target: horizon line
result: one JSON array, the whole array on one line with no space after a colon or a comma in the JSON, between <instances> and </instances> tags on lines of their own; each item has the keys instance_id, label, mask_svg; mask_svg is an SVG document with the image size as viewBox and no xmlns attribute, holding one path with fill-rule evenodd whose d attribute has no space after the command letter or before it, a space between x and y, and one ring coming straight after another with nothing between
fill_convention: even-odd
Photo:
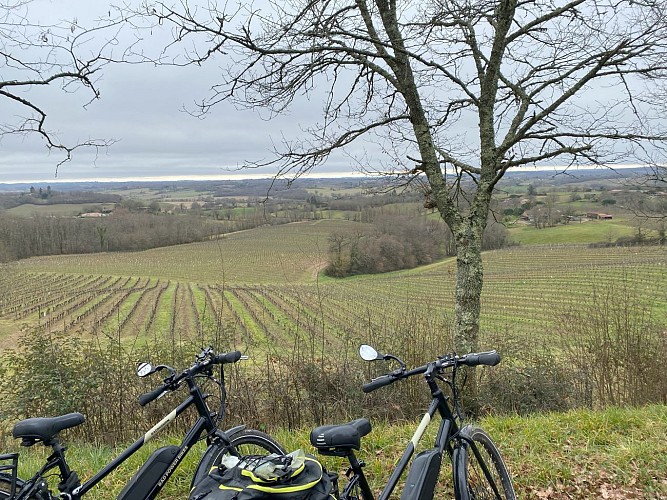
<instances>
[{"instance_id":1,"label":"horizon line","mask_svg":"<svg viewBox=\"0 0 667 500\"><path fill-rule=\"evenodd\" d=\"M272 179L276 177L275 174L263 173L265 174L256 173L258 174L194 174L150 176L97 177L64 179L60 178L46 179L24 179L0 180L0 184L59 183L104 183L127 182L163 182L186 181L205 181L228 180L255 180ZM315 174L305 174L298 177L315 179L322 178L340 178L363 177L370 177L369 175L356 172L324 172ZM286 178L286 176L280 177L277 178Z\"/></svg>"},{"instance_id":2,"label":"horizon line","mask_svg":"<svg viewBox=\"0 0 667 500\"><path fill-rule=\"evenodd\" d=\"M238 174L189 174L150 176L152 175L134 176L104 177L86 177L67 179L60 179L56 177L49 179L20 179L0 180L0 185L50 183L54 184L77 183L106 183L139 182L165 182L188 181L213 181L236 180L254 180L275 179L277 174L263 173L240 173ZM551 171L556 172L566 172L572 170L593 170L606 168L607 170L652 168L648 165L630 164L604 166L596 165L564 166L539 166L510 169L507 173L532 171L537 172ZM298 178L319 179L370 178L374 176L364 172L353 171L351 172L311 172L302 175ZM285 175L276 178L281 179L290 178ZM376 172L375 176L382 175Z\"/></svg>"}]
</instances>

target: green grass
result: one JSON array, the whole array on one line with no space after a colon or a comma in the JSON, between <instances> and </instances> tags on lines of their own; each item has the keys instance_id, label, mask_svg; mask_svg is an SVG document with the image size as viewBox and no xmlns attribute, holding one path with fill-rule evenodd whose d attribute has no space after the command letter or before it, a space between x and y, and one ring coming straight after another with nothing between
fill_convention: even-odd
<instances>
[{"instance_id":1,"label":"green grass","mask_svg":"<svg viewBox=\"0 0 667 500\"><path fill-rule=\"evenodd\" d=\"M102 204L64 204L42 205L24 204L6 211L10 214L21 217L31 217L36 215L45 216L53 215L56 216L75 216L93 210Z\"/></svg>"},{"instance_id":2,"label":"green grass","mask_svg":"<svg viewBox=\"0 0 667 500\"><path fill-rule=\"evenodd\" d=\"M15 322L8 319L0 319L0 349L4 347L10 347L4 345L4 341L6 338L16 334L19 332L19 325Z\"/></svg>"},{"instance_id":3,"label":"green grass","mask_svg":"<svg viewBox=\"0 0 667 500\"><path fill-rule=\"evenodd\" d=\"M117 310L116 313L111 315L110 320L107 324L107 328L109 328L113 331L117 330L121 323L128 315L130 311L135 304L141 297L141 292L132 292L123 302Z\"/></svg>"},{"instance_id":4,"label":"green grass","mask_svg":"<svg viewBox=\"0 0 667 500\"><path fill-rule=\"evenodd\" d=\"M565 225L537 229L532 226L522 226L509 229L511 240L523 245L546 244L582 244L612 242L621 237L627 237L635 234L636 229L622 221L610 220L612 221L590 221L582 223L575 222Z\"/></svg>"},{"instance_id":5,"label":"green grass","mask_svg":"<svg viewBox=\"0 0 667 500\"><path fill-rule=\"evenodd\" d=\"M547 414L521 418L514 416L489 417L480 422L496 442L510 470L518 497L523 499L566 498L667 498L667 440L667 407L658 405L635 409L614 408L603 411L576 410L561 414ZM371 434L364 438L362 450L358 454L367 464L366 471L374 491L378 492L385 483L417 424L386 424L374 422ZM122 450L120 445L114 449L97 445L72 443L67 451L74 469L87 479ZM178 440L174 438L160 441L139 452L90 494L101 500L113 499L154 448L168 444L177 444ZM160 498L185 498L194 469L203 449L199 448L190 452ZM289 450L301 448L308 452L315 453L308 440L309 429L295 430L278 429L273 434ZM46 456L43 446L21 450L20 475L26 476L43 462ZM443 498L442 491L451 487L449 462L445 459L441 476L440 494L436 493L436 498ZM340 471L343 465L342 460L320 457L330 470ZM17 441L3 446L5 450L18 450ZM422 447L429 447L425 437Z\"/></svg>"},{"instance_id":6,"label":"green grass","mask_svg":"<svg viewBox=\"0 0 667 500\"><path fill-rule=\"evenodd\" d=\"M160 305L156 314L152 328L153 331L162 332L169 332L173 313L172 308L175 291L175 284L170 284L160 298Z\"/></svg>"},{"instance_id":7,"label":"green grass","mask_svg":"<svg viewBox=\"0 0 667 500\"><path fill-rule=\"evenodd\" d=\"M263 333L261 328L252 317L250 313L237 297L225 290L225 295L229 302L237 313L240 319L245 325L247 330L252 337L254 344L260 343L261 344L267 342L266 336Z\"/></svg>"},{"instance_id":8,"label":"green grass","mask_svg":"<svg viewBox=\"0 0 667 500\"><path fill-rule=\"evenodd\" d=\"M667 483L663 472L667 469L667 443L662 437L667 430L667 406L653 406L642 409L622 409L614 408L599 412L583 411L573 411L563 414L551 414L521 419L517 417L488 419L485 424L493 433L512 467L517 487L527 493L545 492L550 488L572 495L577 498L602 498L604 488L622 492L633 493L637 496L625 496L617 498L667 498Z\"/></svg>"}]
</instances>

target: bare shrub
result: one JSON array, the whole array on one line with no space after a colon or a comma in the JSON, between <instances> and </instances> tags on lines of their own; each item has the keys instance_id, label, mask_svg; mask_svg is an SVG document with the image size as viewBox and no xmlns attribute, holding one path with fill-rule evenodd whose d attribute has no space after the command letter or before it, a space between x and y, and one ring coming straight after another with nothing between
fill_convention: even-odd
<instances>
[{"instance_id":1,"label":"bare shrub","mask_svg":"<svg viewBox=\"0 0 667 500\"><path fill-rule=\"evenodd\" d=\"M567 362L581 376L581 384L591 387L593 406L600 407L612 405L640 405L659 402L667 402L667 379L664 374L664 361L667 357L667 327L655 319L655 298L645 294L633 285L631 280L626 279L621 282L595 283L588 299L572 303L557 316L556 328L562 342L562 349Z\"/></svg>"},{"instance_id":2,"label":"bare shrub","mask_svg":"<svg viewBox=\"0 0 667 500\"><path fill-rule=\"evenodd\" d=\"M496 334L490 342L501 354L503 358L502 363L491 370L478 370L480 393L481 412L528 414L547 411L564 411L572 408L590 405L590 394L580 387L578 373L573 367L563 361L562 355L555 348L536 338L532 341L524 335L520 337L506 331L502 335Z\"/></svg>"},{"instance_id":3,"label":"bare shrub","mask_svg":"<svg viewBox=\"0 0 667 500\"><path fill-rule=\"evenodd\" d=\"M87 440L111 443L135 437L146 430L150 422L156 422L175 407L178 395L167 395L145 407L138 406L138 396L155 388L162 380L157 376L141 379L134 374L137 360L150 360L156 363L169 364L179 369L190 365L201 348L200 341L168 342L161 338L150 339L134 344L118 337L106 336L102 339L84 340L70 333L52 333L41 330L25 332L17 350L5 351L0 366L0 420L10 424L8 428L19 419L38 416L53 416L70 412L82 412L86 418L86 424L77 429L75 433ZM215 334L210 334L207 340L212 341ZM177 425L186 426L186 420Z\"/></svg>"},{"instance_id":4,"label":"bare shrub","mask_svg":"<svg viewBox=\"0 0 667 500\"><path fill-rule=\"evenodd\" d=\"M430 310L426 312L407 307L397 319L388 319L380 325L368 325L365 343L369 343L383 353L391 353L403 359L409 368L421 365L432 360L437 356L453 352L453 318ZM431 397L422 379L415 377L370 393L365 396L361 415L373 418L391 421L410 419L422 414ZM397 363L377 361L372 363L362 363L363 379L362 383L398 367ZM356 390L361 392L361 383Z\"/></svg>"},{"instance_id":5,"label":"bare shrub","mask_svg":"<svg viewBox=\"0 0 667 500\"><path fill-rule=\"evenodd\" d=\"M255 360L253 367L245 372L246 377L233 378L230 388L230 416L232 420L240 418L246 424L260 427L276 425L293 428L362 417L398 420L421 413L429 396L421 381L414 380L394 385L367 395L362 392L361 386L373 377L397 367L383 362L365 363L356 355L360 336L383 352L390 352L404 359L409 366L420 364L432 359L436 353L443 354L451 351L451 321L447 318L421 314L408 308L400 320L390 321L380 325L359 325L359 331L349 335L343 348L332 349L324 339L299 339L296 335L293 345L288 348L274 348L261 360Z\"/></svg>"}]
</instances>

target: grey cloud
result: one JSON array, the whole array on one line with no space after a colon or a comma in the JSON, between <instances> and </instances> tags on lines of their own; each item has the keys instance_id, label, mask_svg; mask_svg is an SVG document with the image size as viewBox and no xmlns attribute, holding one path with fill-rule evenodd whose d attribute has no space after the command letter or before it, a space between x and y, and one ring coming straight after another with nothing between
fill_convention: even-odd
<instances>
[{"instance_id":1,"label":"grey cloud","mask_svg":"<svg viewBox=\"0 0 667 500\"><path fill-rule=\"evenodd\" d=\"M226 103L217 105L205 119L198 119L183 111L184 107L192 110L218 80L221 71L214 65L180 68L155 66L147 64L106 65L96 82L102 97L83 107L90 99L90 93L81 88L72 93L65 93L57 87L30 89L29 96L48 112L47 128L65 143L72 144L91 139L106 139L118 141L105 151L76 150L71 161L60 167L59 178L87 177L113 177L119 175L143 175L210 174L232 169L247 161L262 161L271 158L272 143L280 143L282 136L299 137L303 126L312 126L317 120L321 106L316 99L297 103L289 114L267 122L267 110L239 110ZM54 177L56 165L64 156L55 150L49 154L39 136L21 137L9 136L0 141L0 181L19 179L48 179ZM30 6L33 13L37 12L42 22L51 22L55 19L94 18L107 9L104 5L82 1L58 2L35 0ZM346 159L338 156L325 170L349 170ZM6 103L0 102L0 113L9 117L14 111ZM156 37L147 41L157 46L160 40Z\"/></svg>"}]
</instances>

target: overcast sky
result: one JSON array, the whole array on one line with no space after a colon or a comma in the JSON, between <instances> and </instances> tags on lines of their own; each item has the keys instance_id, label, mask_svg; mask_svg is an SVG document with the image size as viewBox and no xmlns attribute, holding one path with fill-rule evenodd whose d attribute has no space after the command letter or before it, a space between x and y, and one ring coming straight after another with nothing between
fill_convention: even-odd
<instances>
[{"instance_id":1,"label":"overcast sky","mask_svg":"<svg viewBox=\"0 0 667 500\"><path fill-rule=\"evenodd\" d=\"M83 88L70 95L55 87L46 89L32 88L27 96L47 112L47 128L67 145L90 139L116 140L113 145L97 154L94 150L76 150L71 161L59 167L56 177L56 166L63 157L62 152L46 150L43 139L35 135L25 137L5 136L0 143L0 182L46 180L60 180L165 176L186 177L238 174L237 167L247 161L263 161L271 158L272 144L278 144L283 136L295 137L303 126L311 125L317 120L322 104L316 100L297 102L289 114L268 121L265 110L238 110L227 104L218 105L204 120L185 113L182 108L194 109L194 102L206 96L208 88L218 81L219 70L215 64L182 68L158 67L147 65L109 65L104 67L98 82L101 98L84 107L91 97ZM31 21L43 24L75 19L81 24L108 11L107 2L96 0L34 0L30 5ZM341 155L330 160L319 173L352 172L349 159ZM3 118L25 112L0 98L0 114ZM269 176L271 171L245 171L246 175ZM149 43L159 44L159 37Z\"/></svg>"},{"instance_id":2,"label":"overcast sky","mask_svg":"<svg viewBox=\"0 0 667 500\"><path fill-rule=\"evenodd\" d=\"M57 87L31 88L25 96L48 113L46 128L57 133L57 137L66 145L93 139L115 141L113 145L98 152L91 149L74 151L72 160L59 167L56 178L56 167L64 156L59 150L48 151L42 138L34 134L26 137L5 136L0 139L0 182L25 181L69 181L76 180L160 177L187 178L238 175L238 167L246 162L259 162L271 159L273 146L279 146L283 137L294 138L302 136L302 129L315 125L320 119L324 96L296 101L290 108L290 112L269 121L267 111L262 109L239 110L226 103L216 106L205 119L195 118L182 109L194 109L195 102L207 97L209 88L220 81L220 70L213 60L199 66L180 68L148 65L106 65L98 76L97 86L102 97L84 107L91 97L83 88L70 94ZM91 20L106 15L109 9L107 0L33 0L28 4L30 21L44 26L64 22L66 27L75 19L79 25L90 26ZM322 176L354 172L354 160L339 153L317 170L315 175ZM370 163L378 164L384 158L376 145L361 143L348 153L356 157L363 157ZM11 117L26 111L0 97L0 123L10 121ZM163 47L167 39L157 31L144 39L144 47L149 50ZM274 171L245 170L243 175L269 177ZM16 78L0 63L0 80ZM457 127L469 132L475 130L475 123ZM102 37L90 41L91 47L102 42ZM127 45L129 38L121 38L118 47ZM4 12L0 7L0 24ZM137 36L128 30L126 36Z\"/></svg>"},{"instance_id":3,"label":"overcast sky","mask_svg":"<svg viewBox=\"0 0 667 500\"><path fill-rule=\"evenodd\" d=\"M159 68L147 66L107 66L99 85L102 98L83 108L89 96L83 91L68 95L57 92L39 92L45 95L43 108L47 110L49 129L58 131L61 139L70 144L89 139L104 139L118 141L98 154L92 149L74 151L72 160L58 169L58 179L166 175L223 174L225 166L233 168L248 160L261 160L270 157L271 139L280 140L282 130L289 129L300 120L291 117L280 118L268 123L255 112L236 110L226 105L220 106L204 119L195 118L182 110L184 105L191 105L197 92L205 92L196 81L195 68ZM5 137L0 146L0 180L19 179L54 179L56 165L63 157L63 152L46 150L42 139L35 135L27 137Z\"/></svg>"}]
</instances>

